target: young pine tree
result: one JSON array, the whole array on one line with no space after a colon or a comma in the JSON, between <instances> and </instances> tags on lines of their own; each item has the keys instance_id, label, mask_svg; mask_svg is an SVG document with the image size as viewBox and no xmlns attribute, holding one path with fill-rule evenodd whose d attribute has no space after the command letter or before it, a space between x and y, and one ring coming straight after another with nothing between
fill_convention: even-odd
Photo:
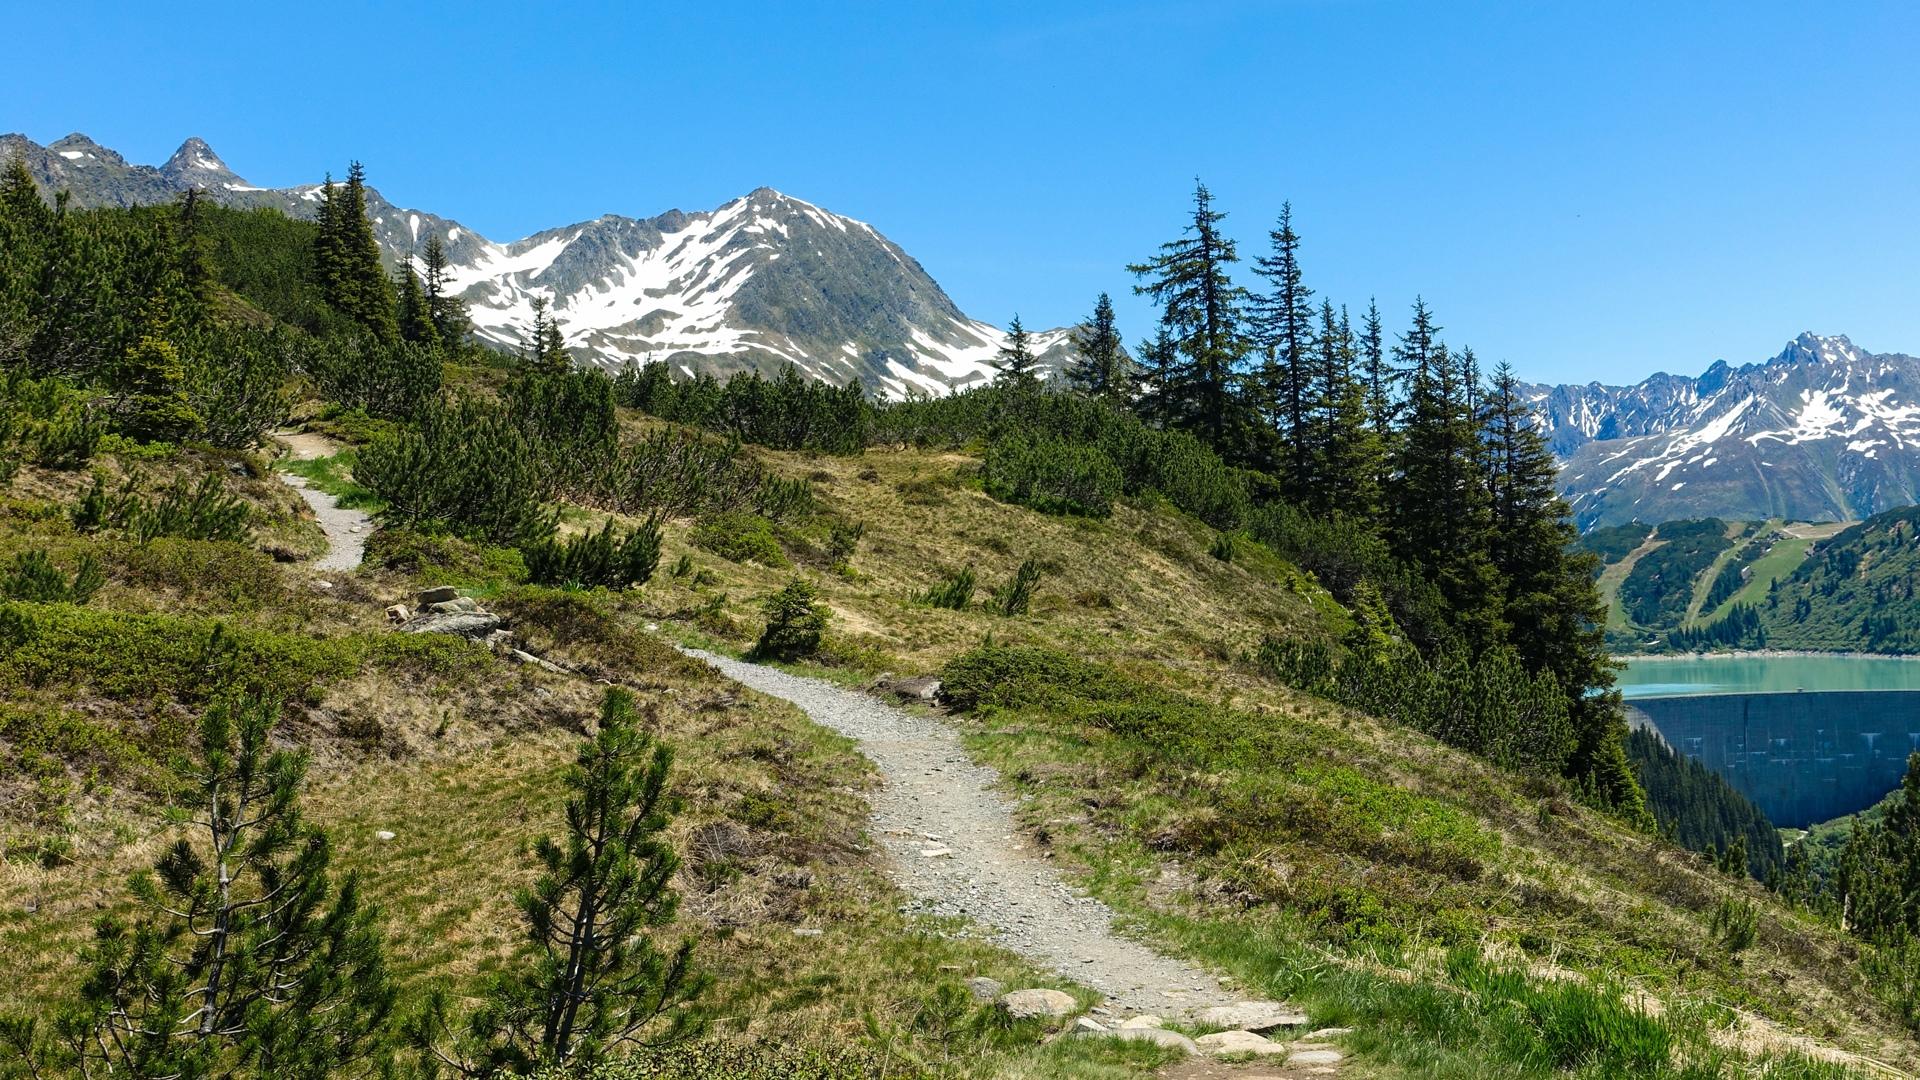
<instances>
[{"instance_id":1,"label":"young pine tree","mask_svg":"<svg viewBox=\"0 0 1920 1080\"><path fill-rule=\"evenodd\" d=\"M257 699L235 699L211 707L202 720L198 758L190 768L195 790L193 825L158 862L154 873L135 877L132 891L145 912L130 924L112 915L101 920L87 958L93 969L79 989L80 1002L42 1034L32 1021L10 1023L10 1041L42 1067L95 1076L209 1078L242 1075L317 1079L367 1071L383 1053L396 993L386 967L376 911L363 903L355 876L334 882L327 836L301 818L298 795L307 765L303 754L270 746L278 709Z\"/></svg>"},{"instance_id":2,"label":"young pine tree","mask_svg":"<svg viewBox=\"0 0 1920 1080\"><path fill-rule=\"evenodd\" d=\"M1317 485L1313 475L1316 453L1312 414L1316 406L1312 290L1304 287L1298 259L1299 238L1291 226L1291 203L1284 204L1275 228L1269 231L1270 252L1254 260L1254 271L1269 283L1269 291L1254 298L1253 311L1254 335L1264 355L1256 379L1261 412L1280 436L1281 450L1274 466L1292 500L1310 505Z\"/></svg>"},{"instance_id":3,"label":"young pine tree","mask_svg":"<svg viewBox=\"0 0 1920 1080\"><path fill-rule=\"evenodd\" d=\"M399 339L394 296L388 276L382 268L378 244L367 216L364 170L359 162L352 162L345 185L336 187L329 178L323 189L314 252L315 270L328 305L385 344Z\"/></svg>"},{"instance_id":4,"label":"young pine tree","mask_svg":"<svg viewBox=\"0 0 1920 1080\"><path fill-rule=\"evenodd\" d=\"M1153 338L1140 342L1137 351L1141 361L1131 378L1131 394L1134 410L1146 424L1163 430L1175 426L1193 411L1189 384L1184 377L1177 346L1170 327L1162 321Z\"/></svg>"},{"instance_id":5,"label":"young pine tree","mask_svg":"<svg viewBox=\"0 0 1920 1080\"><path fill-rule=\"evenodd\" d=\"M438 326L432 315L431 307L418 274L414 270L410 259L402 262L396 271L394 284L397 297L397 321L400 337L405 343L436 351L441 345Z\"/></svg>"},{"instance_id":6,"label":"young pine tree","mask_svg":"<svg viewBox=\"0 0 1920 1080\"><path fill-rule=\"evenodd\" d=\"M611 687L604 697L598 730L584 743L566 777L565 834L536 844L539 880L516 896L532 952L530 965L499 979L487 1002L448 1043L450 1000L437 991L408 1027L412 1040L440 1064L474 1077L531 1071L541 1065L587 1065L623 1048L661 1044L697 1033L700 1023L685 1009L708 983L692 966L693 943L687 939L663 951L654 941L658 930L672 921L678 902L670 883L679 862L663 835L678 802L666 789L673 753L644 732L631 693Z\"/></svg>"},{"instance_id":7,"label":"young pine tree","mask_svg":"<svg viewBox=\"0 0 1920 1080\"><path fill-rule=\"evenodd\" d=\"M422 256L424 275L423 287L428 314L435 326L438 337L443 346L452 349L465 340L471 329L465 304L451 292L445 248L439 234L429 234Z\"/></svg>"},{"instance_id":8,"label":"young pine tree","mask_svg":"<svg viewBox=\"0 0 1920 1080\"><path fill-rule=\"evenodd\" d=\"M1364 385L1353 375L1354 340L1343 309L1337 319L1332 304L1323 301L1310 387L1314 410L1312 416L1313 481L1306 504L1323 518L1338 512L1371 520L1379 506L1380 447L1367 415Z\"/></svg>"},{"instance_id":9,"label":"young pine tree","mask_svg":"<svg viewBox=\"0 0 1920 1080\"><path fill-rule=\"evenodd\" d=\"M1196 182L1191 215L1181 238L1161 245L1159 254L1145 262L1128 266L1129 271L1144 281L1134 289L1159 303L1179 361L1168 383L1184 384L1172 425L1190 429L1229 459L1245 460L1253 432L1238 386L1245 351L1244 324L1245 290L1232 282L1230 268L1238 260L1235 243L1220 231L1226 213L1214 210L1211 194L1203 183Z\"/></svg>"},{"instance_id":10,"label":"young pine tree","mask_svg":"<svg viewBox=\"0 0 1920 1080\"><path fill-rule=\"evenodd\" d=\"M1077 359L1069 371L1068 380L1076 390L1096 399L1118 402L1126 400L1129 374L1110 298L1104 291L1097 299L1092 316L1075 336Z\"/></svg>"},{"instance_id":11,"label":"young pine tree","mask_svg":"<svg viewBox=\"0 0 1920 1080\"><path fill-rule=\"evenodd\" d=\"M997 373L994 380L995 384L1021 390L1037 390L1040 384L1037 358L1032 350L1031 336L1016 312L1008 329L1006 341L999 349L996 363Z\"/></svg>"},{"instance_id":12,"label":"young pine tree","mask_svg":"<svg viewBox=\"0 0 1920 1080\"><path fill-rule=\"evenodd\" d=\"M544 296L536 295L532 301L533 323L530 329L524 353L524 363L529 370L545 374L563 374L571 368L571 360L566 349L563 336Z\"/></svg>"}]
</instances>

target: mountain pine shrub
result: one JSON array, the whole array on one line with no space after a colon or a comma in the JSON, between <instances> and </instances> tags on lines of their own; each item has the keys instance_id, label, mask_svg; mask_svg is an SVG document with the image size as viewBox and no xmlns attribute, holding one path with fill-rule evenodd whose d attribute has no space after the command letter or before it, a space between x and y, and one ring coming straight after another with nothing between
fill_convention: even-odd
<instances>
[{"instance_id":1,"label":"mountain pine shrub","mask_svg":"<svg viewBox=\"0 0 1920 1080\"><path fill-rule=\"evenodd\" d=\"M1029 558L1020 565L1013 579L994 593L993 607L996 613L1010 617L1026 614L1030 607L1033 594L1041 578L1041 570L1037 560Z\"/></svg>"},{"instance_id":2,"label":"mountain pine shrub","mask_svg":"<svg viewBox=\"0 0 1920 1080\"><path fill-rule=\"evenodd\" d=\"M661 537L657 518L616 535L614 521L610 518L599 532L588 531L565 539L549 537L521 548L529 580L537 584L583 588L604 587L620 589L642 584L651 578L658 564Z\"/></svg>"},{"instance_id":3,"label":"mountain pine shrub","mask_svg":"<svg viewBox=\"0 0 1920 1080\"><path fill-rule=\"evenodd\" d=\"M987 450L981 473L987 493L1002 501L1027 506L1043 513L1095 517L1110 517L1113 501L1123 489L1120 470L1101 450L1050 438L1012 433L994 441Z\"/></svg>"},{"instance_id":4,"label":"mountain pine shrub","mask_svg":"<svg viewBox=\"0 0 1920 1080\"><path fill-rule=\"evenodd\" d=\"M930 588L921 598L921 602L933 607L954 610L965 610L971 600L976 587L976 572L969 566L947 576L941 583Z\"/></svg>"},{"instance_id":5,"label":"mountain pine shrub","mask_svg":"<svg viewBox=\"0 0 1920 1080\"><path fill-rule=\"evenodd\" d=\"M384 523L428 530L440 529L486 543L507 545L534 541L553 532L554 516L543 504L531 446L510 419L498 408L464 399L452 405L436 405L426 410L418 424L379 436L360 453L355 478L387 503L380 515Z\"/></svg>"},{"instance_id":6,"label":"mountain pine shrub","mask_svg":"<svg viewBox=\"0 0 1920 1080\"><path fill-rule=\"evenodd\" d=\"M0 580L0 599L60 603L85 604L104 583L104 576L97 561L90 555L84 555L78 560L73 575L69 576L57 569L44 549L19 552Z\"/></svg>"},{"instance_id":7,"label":"mountain pine shrub","mask_svg":"<svg viewBox=\"0 0 1920 1080\"><path fill-rule=\"evenodd\" d=\"M699 520L690 534L690 541L695 545L734 562L754 562L768 567L783 568L790 565L771 522L761 515L740 511L727 511L706 516Z\"/></svg>"},{"instance_id":8,"label":"mountain pine shrub","mask_svg":"<svg viewBox=\"0 0 1920 1080\"><path fill-rule=\"evenodd\" d=\"M186 475L178 473L168 485L152 496L142 495L145 479L130 475L116 492L109 493L102 477L95 475L92 486L69 511L75 529L85 534L107 530L122 532L143 545L163 536L202 541L242 542L246 539L253 511L243 500L228 494L219 479L210 473L191 483Z\"/></svg>"},{"instance_id":9,"label":"mountain pine shrub","mask_svg":"<svg viewBox=\"0 0 1920 1080\"><path fill-rule=\"evenodd\" d=\"M829 609L817 600L817 589L807 579L795 577L782 590L769 596L761 607L767 623L751 653L755 658L789 660L805 658L817 652L830 617Z\"/></svg>"}]
</instances>

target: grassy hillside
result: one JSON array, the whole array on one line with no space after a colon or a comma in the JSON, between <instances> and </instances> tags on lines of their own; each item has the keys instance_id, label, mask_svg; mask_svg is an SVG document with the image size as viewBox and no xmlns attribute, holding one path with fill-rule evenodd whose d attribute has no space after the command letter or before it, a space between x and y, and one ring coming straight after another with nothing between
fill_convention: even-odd
<instances>
[{"instance_id":1,"label":"grassy hillside","mask_svg":"<svg viewBox=\"0 0 1920 1080\"><path fill-rule=\"evenodd\" d=\"M1909 507L1884 513L1841 531L1822 543L1789 574L1777 578L1757 605L1768 629L1770 643L1787 648L1903 653L1920 652L1920 618L1913 602L1920 579L1920 539L1916 538L1920 509Z\"/></svg>"}]
</instances>

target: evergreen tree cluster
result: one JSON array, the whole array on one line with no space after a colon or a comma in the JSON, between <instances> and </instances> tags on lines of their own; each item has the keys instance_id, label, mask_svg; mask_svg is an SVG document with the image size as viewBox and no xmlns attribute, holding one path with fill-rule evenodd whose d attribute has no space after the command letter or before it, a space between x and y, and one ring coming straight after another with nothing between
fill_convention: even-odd
<instances>
[{"instance_id":1,"label":"evergreen tree cluster","mask_svg":"<svg viewBox=\"0 0 1920 1080\"><path fill-rule=\"evenodd\" d=\"M1725 616L1706 625L1677 629L1667 635L1668 644L1673 650L1683 652L1700 652L1716 650L1748 650L1765 648L1768 638L1758 610L1750 604L1738 604L1731 608Z\"/></svg>"},{"instance_id":2,"label":"evergreen tree cluster","mask_svg":"<svg viewBox=\"0 0 1920 1080\"><path fill-rule=\"evenodd\" d=\"M775 449L816 451L833 454L856 454L867 446L875 409L856 381L839 388L804 378L789 364L777 378L769 380L756 373L741 374L723 382L704 372L685 381L676 381L663 361L625 368L614 382L618 403L673 421L696 426Z\"/></svg>"},{"instance_id":3,"label":"evergreen tree cluster","mask_svg":"<svg viewBox=\"0 0 1920 1080\"><path fill-rule=\"evenodd\" d=\"M1739 872L1763 881L1770 881L1786 869L1786 856L1777 831L1759 808L1699 760L1676 753L1651 730L1633 729L1627 738L1627 752L1646 796L1648 808L1663 833L1682 846L1697 852L1723 854L1739 848Z\"/></svg>"}]
</instances>

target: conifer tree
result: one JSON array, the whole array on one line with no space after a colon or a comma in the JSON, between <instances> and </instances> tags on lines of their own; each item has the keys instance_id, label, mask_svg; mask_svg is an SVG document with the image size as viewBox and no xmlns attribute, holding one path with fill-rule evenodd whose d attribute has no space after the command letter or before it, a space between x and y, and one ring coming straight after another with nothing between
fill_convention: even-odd
<instances>
[{"instance_id":1,"label":"conifer tree","mask_svg":"<svg viewBox=\"0 0 1920 1080\"><path fill-rule=\"evenodd\" d=\"M1323 517L1337 513L1369 519L1378 511L1379 499L1380 450L1377 438L1369 423L1363 384L1354 375L1355 344L1344 309L1337 319L1331 302L1322 302L1319 328L1315 336L1315 359L1310 390L1315 407L1311 418L1311 445L1314 455L1307 505Z\"/></svg>"},{"instance_id":2,"label":"conifer tree","mask_svg":"<svg viewBox=\"0 0 1920 1080\"><path fill-rule=\"evenodd\" d=\"M995 384L1023 390L1030 390L1039 388L1038 360L1032 351L1030 334L1026 331L1017 312L1008 328L1006 342L999 348L996 363L997 373L994 380Z\"/></svg>"},{"instance_id":3,"label":"conifer tree","mask_svg":"<svg viewBox=\"0 0 1920 1080\"><path fill-rule=\"evenodd\" d=\"M396 270L395 289L397 296L397 323L401 339L408 343L430 349L437 349L441 344L438 326L432 315L430 304L410 260L404 260Z\"/></svg>"},{"instance_id":4,"label":"conifer tree","mask_svg":"<svg viewBox=\"0 0 1920 1080\"><path fill-rule=\"evenodd\" d=\"M1314 388L1315 375L1312 291L1304 286L1298 259L1299 238L1292 228L1290 203L1284 203L1276 227L1269 232L1270 253L1255 259L1254 271L1269 283L1269 291L1256 297L1253 307L1254 335L1264 354L1257 379L1261 411L1280 436L1281 456L1274 464L1291 499L1308 504L1317 485L1313 473L1315 454L1312 412L1317 405Z\"/></svg>"},{"instance_id":5,"label":"conifer tree","mask_svg":"<svg viewBox=\"0 0 1920 1080\"><path fill-rule=\"evenodd\" d=\"M1245 348L1244 327L1245 290L1232 282L1229 269L1237 260L1236 244L1219 230L1226 214L1213 209L1212 196L1204 184L1196 181L1192 212L1182 238L1161 245L1160 254L1145 262L1128 266L1129 271L1144 280L1134 291L1152 297L1160 306L1178 355L1177 378L1167 382L1185 384L1178 400L1183 412L1173 419L1176 425L1193 430L1227 458L1245 460L1253 432L1238 391Z\"/></svg>"},{"instance_id":6,"label":"conifer tree","mask_svg":"<svg viewBox=\"0 0 1920 1080\"><path fill-rule=\"evenodd\" d=\"M278 709L255 698L216 703L202 718L197 761L191 765L195 793L193 826L159 859L153 874L135 877L132 891L146 912L130 924L113 915L100 920L88 958L93 967L74 1010L58 1018L48 1039L20 1039L41 1059L34 1067L71 1068L83 1075L208 1078L243 1075L321 1079L368 1067L381 1052L396 994L386 967L376 911L364 904L355 875L334 882L328 837L302 819L298 798L307 763L303 754L270 745Z\"/></svg>"},{"instance_id":7,"label":"conifer tree","mask_svg":"<svg viewBox=\"0 0 1920 1080\"><path fill-rule=\"evenodd\" d=\"M535 295L532 300L533 323L528 335L523 359L530 370L550 374L562 374L571 369L571 360L556 321L550 312L548 300L545 296Z\"/></svg>"},{"instance_id":8,"label":"conifer tree","mask_svg":"<svg viewBox=\"0 0 1920 1080\"><path fill-rule=\"evenodd\" d=\"M1098 296L1091 318L1074 338L1078 358L1069 371L1069 381L1074 388L1092 397L1112 401L1123 401L1127 393L1128 371L1110 297L1104 292Z\"/></svg>"},{"instance_id":9,"label":"conifer tree","mask_svg":"<svg viewBox=\"0 0 1920 1080\"><path fill-rule=\"evenodd\" d=\"M352 161L345 186L336 186L329 177L322 190L314 257L315 270L325 299L332 308L385 344L399 339L392 288L381 263L378 244L367 216L363 166Z\"/></svg>"},{"instance_id":10,"label":"conifer tree","mask_svg":"<svg viewBox=\"0 0 1920 1080\"><path fill-rule=\"evenodd\" d=\"M464 340L471 329L464 302L451 293L445 249L438 232L428 236L422 257L424 272L424 290L428 310L442 345L452 349Z\"/></svg>"},{"instance_id":11,"label":"conifer tree","mask_svg":"<svg viewBox=\"0 0 1920 1080\"><path fill-rule=\"evenodd\" d=\"M1179 360L1178 347L1170 327L1162 321L1153 338L1140 343L1137 350L1141 362L1132 379L1133 409L1147 424L1163 430L1176 426L1185 417L1191 415L1191 397Z\"/></svg>"},{"instance_id":12,"label":"conifer tree","mask_svg":"<svg viewBox=\"0 0 1920 1080\"><path fill-rule=\"evenodd\" d=\"M1383 448L1390 443L1396 417L1393 371L1388 364L1384 349L1383 325L1376 302L1370 298L1367 312L1363 319L1358 342L1367 390L1367 402L1370 421Z\"/></svg>"}]
</instances>

